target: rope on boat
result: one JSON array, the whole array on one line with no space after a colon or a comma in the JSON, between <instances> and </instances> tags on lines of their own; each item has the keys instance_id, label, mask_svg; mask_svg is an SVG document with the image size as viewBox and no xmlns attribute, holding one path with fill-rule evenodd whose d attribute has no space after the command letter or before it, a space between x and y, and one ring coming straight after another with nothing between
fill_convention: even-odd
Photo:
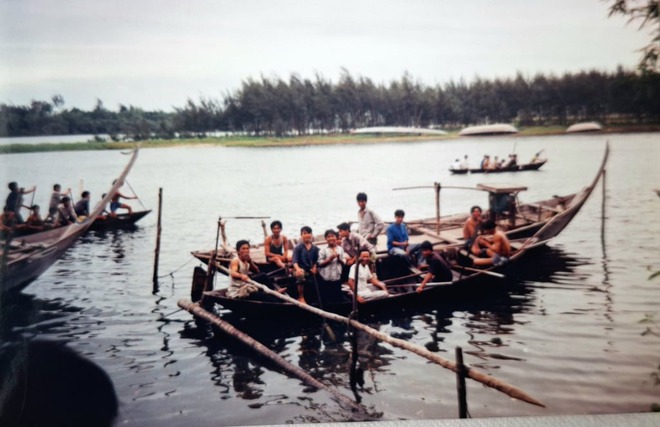
<instances>
[{"instance_id":1,"label":"rope on boat","mask_svg":"<svg viewBox=\"0 0 660 427\"><path fill-rule=\"evenodd\" d=\"M158 276L157 278L163 278L169 276L174 277L174 273L178 272L180 270L185 266L191 262L191 261L196 259L195 257L191 257L191 258L179 267L166 274Z\"/></svg>"}]
</instances>

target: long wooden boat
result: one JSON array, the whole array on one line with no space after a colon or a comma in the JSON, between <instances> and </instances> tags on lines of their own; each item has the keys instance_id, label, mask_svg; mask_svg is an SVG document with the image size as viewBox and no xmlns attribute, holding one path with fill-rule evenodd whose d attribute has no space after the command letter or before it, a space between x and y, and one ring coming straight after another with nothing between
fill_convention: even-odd
<instances>
[{"instance_id":1,"label":"long wooden boat","mask_svg":"<svg viewBox=\"0 0 660 427\"><path fill-rule=\"evenodd\" d=\"M12 239L0 240L0 259L2 264L0 268L0 292L17 291L24 288L43 273L54 263L73 245L77 238L86 232L93 223L97 216L101 214L114 194L121 186L137 158L139 150L135 149L129 162L105 196L95 207L90 214L84 221L57 228Z\"/></svg>"},{"instance_id":2,"label":"long wooden boat","mask_svg":"<svg viewBox=\"0 0 660 427\"><path fill-rule=\"evenodd\" d=\"M582 123L577 123L570 126L564 131L567 133L576 133L593 132L597 132L603 129L602 125L596 122L580 122Z\"/></svg>"},{"instance_id":3,"label":"long wooden boat","mask_svg":"<svg viewBox=\"0 0 660 427\"><path fill-rule=\"evenodd\" d=\"M519 196L527 187L517 185L499 184L479 184L473 189L486 192L488 209L484 214L495 220L499 228L505 231L510 240L531 237L552 222L555 217L560 216L568 223L579 210L604 172L606 162L609 155L609 146L606 147L602 162L592 183L581 191L563 196L555 196L551 198L531 203L520 203ZM447 216L407 221L410 244L420 243L425 240L431 241L435 247L461 247L465 244L462 232L463 223L469 218L469 212ZM266 261L263 244L252 246L251 257L263 272L271 272L277 268ZM225 246L217 251L215 260L227 267L236 252ZM387 256L386 239L384 233L378 236L377 252L380 259ZM207 264L211 257L213 250L192 251L193 256ZM315 238L316 245L324 245L322 238ZM290 238L289 242L291 251L296 240Z\"/></svg>"},{"instance_id":4,"label":"long wooden boat","mask_svg":"<svg viewBox=\"0 0 660 427\"><path fill-rule=\"evenodd\" d=\"M461 242L441 244L437 248L445 253L453 268L453 282L429 285L419 293L413 291L421 279L419 275L412 277L411 270L396 257L385 255L378 259L376 265L379 279L388 281L395 289L389 297L365 302L360 305L360 313L375 313L381 311L401 309L440 300L446 301L472 295L497 285L493 283L497 278L515 272L520 259L537 248L542 247L559 234L578 213L593 191L603 174L609 153L607 146L599 169L591 184L562 201L566 204L560 209L555 204L555 214L544 221L530 224L526 231L531 232L531 236L511 240L514 251L506 264L482 269L467 268L461 260L460 252ZM228 298L225 289L204 292L204 297L223 307L243 316L258 316L262 318L272 315L283 316L299 316L304 312L295 304L286 302ZM347 300L333 303L323 303L324 310L340 313L351 311L352 303ZM282 274L279 281L274 277L276 283L284 286L293 284L292 277ZM226 258L216 258L217 265L226 265ZM509 235L523 234L520 228ZM423 234L422 240L430 239L428 234ZM288 286L287 292L296 287ZM205 259L210 262L210 256Z\"/></svg>"},{"instance_id":5,"label":"long wooden boat","mask_svg":"<svg viewBox=\"0 0 660 427\"><path fill-rule=\"evenodd\" d=\"M509 124L501 124L480 125L467 127L463 129L459 132L459 136L475 136L498 135L505 135L519 133L518 129L513 126Z\"/></svg>"},{"instance_id":6,"label":"long wooden boat","mask_svg":"<svg viewBox=\"0 0 660 427\"><path fill-rule=\"evenodd\" d=\"M90 227L90 230L98 230L126 229L135 227L135 223L151 212L151 210L145 210L141 211L137 211L130 213L121 213L115 216L105 215L99 215L94 221Z\"/></svg>"},{"instance_id":7,"label":"long wooden boat","mask_svg":"<svg viewBox=\"0 0 660 427\"><path fill-rule=\"evenodd\" d=\"M482 173L487 174L509 172L536 171L540 169L547 161L547 159L542 159L532 163L521 164L513 166L494 169L469 168L461 169L456 169L450 168L449 171L453 174L465 174L469 173L473 174Z\"/></svg>"}]
</instances>

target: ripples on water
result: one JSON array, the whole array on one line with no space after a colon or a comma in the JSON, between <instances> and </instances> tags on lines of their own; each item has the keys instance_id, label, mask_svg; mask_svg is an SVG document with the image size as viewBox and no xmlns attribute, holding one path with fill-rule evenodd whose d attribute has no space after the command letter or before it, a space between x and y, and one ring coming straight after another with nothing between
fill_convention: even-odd
<instances>
[{"instance_id":1,"label":"ripples on water","mask_svg":"<svg viewBox=\"0 0 660 427\"><path fill-rule=\"evenodd\" d=\"M522 159L543 148L551 160L540 172L512 175L451 177L446 170L453 159L467 153L474 162L485 153L506 155L514 143L510 137L396 144L258 149L203 147L143 150L128 181L149 208L156 208L158 187L164 188L163 224L159 287L154 291L151 281L157 215L147 216L136 230L89 234L25 291L10 301L3 326L6 342L38 338L60 340L100 366L112 377L120 402L118 425L239 425L345 421L353 417L322 391L311 391L298 380L287 377L242 346L195 323L187 313L176 313L176 300L189 297L192 266L190 251L214 246L217 216L265 215L284 221L285 233L295 236L303 223L321 231L355 216L355 192L367 191L370 205L388 221L395 208L404 207L409 218L434 216L433 190L391 191L394 187L421 185L473 185L478 182L515 182L530 187L521 200L531 201L578 190L592 179L602 155L604 137L600 136L526 138L516 140L517 152ZM660 403L660 394L652 376L657 370L660 338L640 335L647 326L638 322L648 313L658 315L658 280L648 281L648 267L660 269L657 212L660 201L651 188L660 186L657 164L660 152L654 134L611 135L612 152L607 172L605 220L601 221L602 190L599 186L579 215L555 242L532 258L504 290L458 304L443 304L408 314L371 319L370 324L381 331L425 347L453 360L455 346L463 347L467 363L523 389L546 404L546 409L533 407L468 381L468 403L472 417L616 413L648 411L652 403ZM363 403L382 420L456 418L457 410L454 375L411 354L361 336L359 347L364 373ZM350 346L346 332L335 326L340 343L328 342L319 324L283 324L274 318L259 322L240 321L224 315L286 359L351 397L348 374ZM79 152L2 156L8 179L25 186L39 185L35 201L45 206L51 184L57 181L79 193L80 179L96 200L127 160L115 152ZM463 211L476 203L484 204L481 193L442 192L442 214ZM256 242L262 239L260 221L228 220L227 230L230 243L244 237Z\"/></svg>"}]
</instances>

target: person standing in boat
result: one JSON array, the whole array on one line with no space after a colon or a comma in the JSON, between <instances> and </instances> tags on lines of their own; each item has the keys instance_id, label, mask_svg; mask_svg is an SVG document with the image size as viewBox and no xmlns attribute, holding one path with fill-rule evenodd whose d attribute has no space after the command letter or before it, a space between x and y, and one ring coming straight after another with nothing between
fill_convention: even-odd
<instances>
[{"instance_id":1,"label":"person standing in boat","mask_svg":"<svg viewBox=\"0 0 660 427\"><path fill-rule=\"evenodd\" d=\"M281 234L282 228L282 224L279 220L275 220L270 224L270 228L273 233L265 238L264 245L265 256L268 262L275 264L279 268L284 268L289 261L288 252L288 241L286 237Z\"/></svg>"},{"instance_id":2,"label":"person standing in boat","mask_svg":"<svg viewBox=\"0 0 660 427\"><path fill-rule=\"evenodd\" d=\"M403 210L399 209L394 212L395 221L388 226L386 234L387 234L387 245L388 253L393 256L401 257L405 262L411 266L416 266L418 263L419 244L410 245L406 224L403 222L405 214Z\"/></svg>"},{"instance_id":3,"label":"person standing in boat","mask_svg":"<svg viewBox=\"0 0 660 427\"><path fill-rule=\"evenodd\" d=\"M473 244L475 239L478 235L482 222L482 209L476 205L471 207L470 212L470 217L464 222L463 227L463 237L465 241L465 247L468 251L471 250Z\"/></svg>"},{"instance_id":4,"label":"person standing in boat","mask_svg":"<svg viewBox=\"0 0 660 427\"><path fill-rule=\"evenodd\" d=\"M359 225L358 232L362 236L371 244L375 247L377 244L377 238L384 228L384 223L380 217L372 210L367 208L367 193L359 192L356 197L357 203L359 207L358 214L358 221Z\"/></svg>"},{"instance_id":5,"label":"person standing in boat","mask_svg":"<svg viewBox=\"0 0 660 427\"><path fill-rule=\"evenodd\" d=\"M358 302L363 303L366 301L381 298L387 297L389 293L385 284L377 279L371 272L368 265L370 261L370 255L369 251L361 251L359 256L360 262L353 265L349 271L348 285L352 292L356 292L357 289L357 297ZM357 286L355 282L356 270L358 275Z\"/></svg>"},{"instance_id":6,"label":"person standing in boat","mask_svg":"<svg viewBox=\"0 0 660 427\"><path fill-rule=\"evenodd\" d=\"M329 229L323 234L328 245L319 250L318 261L318 269L322 284L320 287L320 297L324 303L337 302L341 300L342 295L341 291L342 275L343 268L348 258L341 246L337 245L338 234L335 230Z\"/></svg>"},{"instance_id":7,"label":"person standing in boat","mask_svg":"<svg viewBox=\"0 0 660 427\"><path fill-rule=\"evenodd\" d=\"M503 231L497 229L495 221L489 219L483 223L481 235L476 238L473 244L472 253L478 256L474 261L474 265L481 266L489 266L493 265L498 266L507 262L511 252L511 247L510 242L506 235Z\"/></svg>"},{"instance_id":8,"label":"person standing in boat","mask_svg":"<svg viewBox=\"0 0 660 427\"><path fill-rule=\"evenodd\" d=\"M70 194L72 189L68 188L66 192L61 192L61 184L54 184L49 204L48 213L46 217L46 222L57 226L58 218L58 210L62 200L62 198Z\"/></svg>"},{"instance_id":9,"label":"person standing in boat","mask_svg":"<svg viewBox=\"0 0 660 427\"><path fill-rule=\"evenodd\" d=\"M83 191L81 195L81 199L75 204L74 209L75 212L78 217L85 217L89 216L90 209L89 204L91 197L90 191Z\"/></svg>"},{"instance_id":10,"label":"person standing in boat","mask_svg":"<svg viewBox=\"0 0 660 427\"><path fill-rule=\"evenodd\" d=\"M301 242L294 248L293 253L292 261L297 284L298 300L303 303L306 303L304 289L314 285L314 276L317 272L317 266L319 255L319 248L314 245L313 240L312 229L308 226L301 227Z\"/></svg>"},{"instance_id":11,"label":"person standing in boat","mask_svg":"<svg viewBox=\"0 0 660 427\"><path fill-rule=\"evenodd\" d=\"M22 224L24 222L22 217L20 211L23 206L23 196L26 194L32 193L36 190L36 186L29 190L25 190L24 188L19 188L17 182L10 182L8 185L10 192L6 199L5 206L14 212L15 216L15 219L18 224Z\"/></svg>"},{"instance_id":12,"label":"person standing in boat","mask_svg":"<svg viewBox=\"0 0 660 427\"><path fill-rule=\"evenodd\" d=\"M469 167L468 155L466 154L464 157L463 161L460 165L460 169L468 169Z\"/></svg>"},{"instance_id":13,"label":"person standing in boat","mask_svg":"<svg viewBox=\"0 0 660 427\"><path fill-rule=\"evenodd\" d=\"M131 215L133 211L132 210L131 206L120 202L121 198L129 200L133 200L137 199L137 196L128 196L124 195L117 190L114 194L111 199L110 206L110 216L115 217L117 216L117 211L119 208L128 210L128 214ZM117 180L113 181L113 185L117 182L115 181Z\"/></svg>"},{"instance_id":14,"label":"person standing in boat","mask_svg":"<svg viewBox=\"0 0 660 427\"><path fill-rule=\"evenodd\" d=\"M422 256L423 256L428 267L428 271L423 280L417 288L416 292L421 293L428 283L432 281L441 282L452 282L453 278L451 267L447 261L439 254L433 251L433 244L429 241L423 241L420 246Z\"/></svg>"}]
</instances>

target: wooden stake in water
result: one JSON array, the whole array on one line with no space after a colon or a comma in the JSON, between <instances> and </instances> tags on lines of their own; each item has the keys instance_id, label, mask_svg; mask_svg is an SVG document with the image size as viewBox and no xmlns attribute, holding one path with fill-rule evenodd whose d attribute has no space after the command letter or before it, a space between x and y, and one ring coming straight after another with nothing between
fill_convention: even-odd
<instances>
[{"instance_id":1,"label":"wooden stake in water","mask_svg":"<svg viewBox=\"0 0 660 427\"><path fill-rule=\"evenodd\" d=\"M467 402L466 393L465 370L466 372L465 366L463 363L463 356L461 347L456 347L455 351L456 359L456 363L457 371L456 369L457 387L458 396L459 412L459 418L467 418Z\"/></svg>"},{"instance_id":2,"label":"wooden stake in water","mask_svg":"<svg viewBox=\"0 0 660 427\"><path fill-rule=\"evenodd\" d=\"M161 228L162 212L162 188L159 188L158 203L158 210L157 231L157 235L155 251L155 257L153 277L154 292L158 292L158 267L159 261L160 241L162 226Z\"/></svg>"}]
</instances>

